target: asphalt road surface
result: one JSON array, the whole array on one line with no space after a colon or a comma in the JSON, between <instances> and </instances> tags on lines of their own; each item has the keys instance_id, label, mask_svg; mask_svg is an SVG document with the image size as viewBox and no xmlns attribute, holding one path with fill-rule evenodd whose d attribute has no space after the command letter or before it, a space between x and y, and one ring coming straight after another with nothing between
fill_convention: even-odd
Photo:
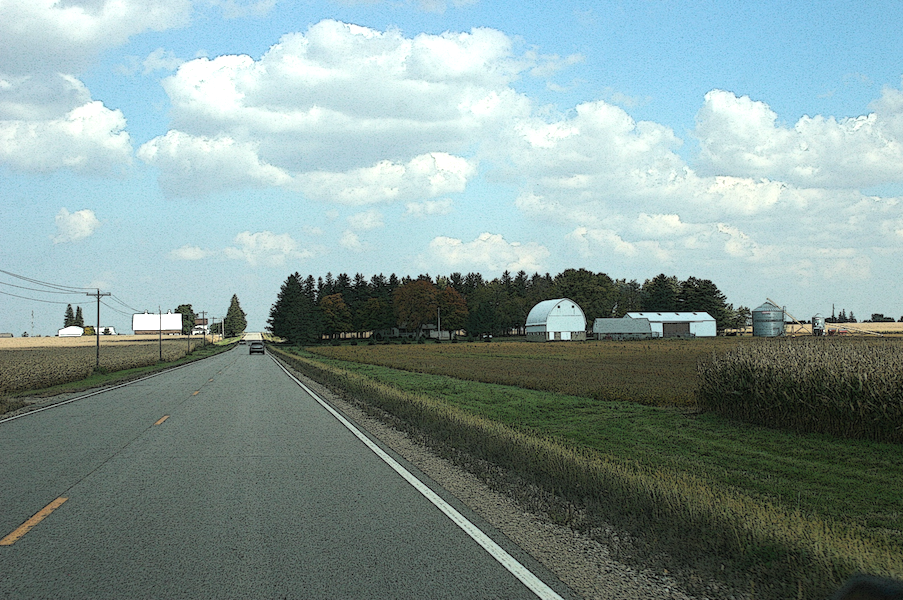
<instances>
[{"instance_id":1,"label":"asphalt road surface","mask_svg":"<svg viewBox=\"0 0 903 600\"><path fill-rule=\"evenodd\" d=\"M572 598L569 591L506 539L482 524L446 493L389 452L384 458L366 436L355 434L267 356L249 355L245 345L235 350L122 387L0 423L0 598L350 598Z\"/></svg>"}]
</instances>

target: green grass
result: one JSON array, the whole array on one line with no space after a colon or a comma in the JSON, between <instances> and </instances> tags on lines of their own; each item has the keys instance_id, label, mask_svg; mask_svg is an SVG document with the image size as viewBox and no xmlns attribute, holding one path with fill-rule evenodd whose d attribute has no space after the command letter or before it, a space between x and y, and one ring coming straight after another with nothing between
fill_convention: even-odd
<instances>
[{"instance_id":1,"label":"green grass","mask_svg":"<svg viewBox=\"0 0 903 600\"><path fill-rule=\"evenodd\" d=\"M712 414L695 414L680 410L656 408L628 402L609 402L470 381L316 357L321 361L415 394L422 394L452 404L474 414L539 436L551 436L569 444L590 448L616 460L634 463L646 468L690 474L713 485L731 487L749 495L813 515L856 522L862 525L903 531L903 449L899 445L840 439L824 435L807 435L741 424Z\"/></svg>"},{"instance_id":2,"label":"green grass","mask_svg":"<svg viewBox=\"0 0 903 600\"><path fill-rule=\"evenodd\" d=\"M720 562L728 566L725 578L754 585L762 597L824 597L845 578L858 571L903 577L903 453L898 445L794 433L740 424L716 415L647 406L628 402L610 402L335 360L299 351L301 368L383 408L437 438L522 475L650 541L652 545L702 570Z\"/></svg>"}]
</instances>

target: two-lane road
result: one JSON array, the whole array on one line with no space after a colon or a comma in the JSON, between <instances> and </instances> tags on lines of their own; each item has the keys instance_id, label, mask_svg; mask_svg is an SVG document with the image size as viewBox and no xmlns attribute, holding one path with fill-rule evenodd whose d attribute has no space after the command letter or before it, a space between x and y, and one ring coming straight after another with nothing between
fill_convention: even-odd
<instances>
[{"instance_id":1,"label":"two-lane road","mask_svg":"<svg viewBox=\"0 0 903 600\"><path fill-rule=\"evenodd\" d=\"M528 584L533 573L490 552L473 536L442 511L281 370L269 356L249 356L244 345L236 350L114 390L0 424L0 538L12 532L56 499L59 507L10 545L0 545L0 598L503 598L572 597L563 585L543 574L546 583ZM486 532L513 556L522 554L508 542L490 531Z\"/></svg>"}]
</instances>

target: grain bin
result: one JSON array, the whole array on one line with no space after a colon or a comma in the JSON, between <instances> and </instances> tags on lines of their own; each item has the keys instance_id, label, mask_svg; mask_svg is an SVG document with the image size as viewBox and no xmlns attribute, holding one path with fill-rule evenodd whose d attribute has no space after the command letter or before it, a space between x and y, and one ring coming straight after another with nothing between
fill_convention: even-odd
<instances>
[{"instance_id":1,"label":"grain bin","mask_svg":"<svg viewBox=\"0 0 903 600\"><path fill-rule=\"evenodd\" d=\"M767 302L752 311L753 335L761 337L775 337L784 335L784 310L771 302Z\"/></svg>"},{"instance_id":2,"label":"grain bin","mask_svg":"<svg viewBox=\"0 0 903 600\"><path fill-rule=\"evenodd\" d=\"M812 334L816 336L821 336L825 335L826 323L826 318L819 313L812 317Z\"/></svg>"}]
</instances>

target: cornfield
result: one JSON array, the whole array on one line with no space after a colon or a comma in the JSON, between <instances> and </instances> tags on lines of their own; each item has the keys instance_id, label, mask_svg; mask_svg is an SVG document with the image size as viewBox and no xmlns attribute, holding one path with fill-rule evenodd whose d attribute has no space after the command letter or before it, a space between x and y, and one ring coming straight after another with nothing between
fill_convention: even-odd
<instances>
[{"instance_id":1,"label":"cornfield","mask_svg":"<svg viewBox=\"0 0 903 600\"><path fill-rule=\"evenodd\" d=\"M55 346L0 349L0 395L34 389L39 389L83 379L93 374L96 362L96 348L89 345ZM126 344L119 343L102 346L100 354L100 368L106 371L117 371L155 364L160 359L160 348L157 342L146 341ZM164 361L172 361L186 355L187 343L183 340L167 340L162 345ZM192 348L197 344L193 342Z\"/></svg>"},{"instance_id":2,"label":"cornfield","mask_svg":"<svg viewBox=\"0 0 903 600\"><path fill-rule=\"evenodd\" d=\"M903 442L903 341L888 339L866 340L809 339L778 340L766 344L744 345L700 363L698 370L698 398L701 406L728 417L772 427L785 427L804 432L823 433L845 437L898 443Z\"/></svg>"}]
</instances>

